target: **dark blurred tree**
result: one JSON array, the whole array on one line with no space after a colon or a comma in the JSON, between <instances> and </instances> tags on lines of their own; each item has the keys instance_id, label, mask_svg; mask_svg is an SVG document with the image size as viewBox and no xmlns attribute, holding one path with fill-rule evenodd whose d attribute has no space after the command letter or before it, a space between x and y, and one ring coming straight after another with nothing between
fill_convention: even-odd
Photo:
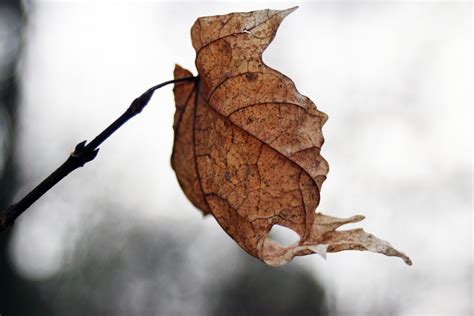
<instances>
[{"instance_id":1,"label":"dark blurred tree","mask_svg":"<svg viewBox=\"0 0 474 316\"><path fill-rule=\"evenodd\" d=\"M70 261L61 272L40 285L44 296L51 298L52 315L186 315L217 315L221 316L244 315L270 315L283 316L328 315L325 292L312 275L294 264L287 267L272 268L247 255L235 246L236 255L219 260L196 252L194 240L199 234L199 228L180 222L169 221L157 223L140 224L114 217L119 207L108 205L94 208L101 214L108 214L96 224L89 227L78 242ZM200 257L200 264L194 261L196 254ZM226 264L227 269L220 269ZM211 248L216 245L206 245Z\"/></svg>"},{"instance_id":2,"label":"dark blurred tree","mask_svg":"<svg viewBox=\"0 0 474 316\"><path fill-rule=\"evenodd\" d=\"M300 268L296 267L294 263L278 268L270 267L246 255L238 269L223 282L212 289L209 297L215 300L213 315L220 316L236 316L240 315L253 316L265 315L286 316L296 315L301 316L329 315L325 291L310 273Z\"/></svg>"},{"instance_id":3,"label":"dark blurred tree","mask_svg":"<svg viewBox=\"0 0 474 316\"><path fill-rule=\"evenodd\" d=\"M51 303L55 315L81 316L86 315L172 315L194 315L191 301L200 299L195 296L200 287L191 270L187 266L186 253L188 240L177 234L183 234L183 225L168 223L159 227L138 225L133 220L125 222L113 216L120 207L95 205L95 210L102 214L108 214L107 220L101 220L87 229L78 242L69 264L63 268L62 272L40 284L44 294L54 299Z\"/></svg>"},{"instance_id":4,"label":"dark blurred tree","mask_svg":"<svg viewBox=\"0 0 474 316\"><path fill-rule=\"evenodd\" d=\"M0 0L0 16L2 28L2 54L0 54L0 119L0 130L2 143L0 150L0 162L4 162L0 168L0 211L4 211L11 203L18 183L17 173L18 169L14 158L17 115L19 95L19 76L17 70L22 44L22 36L26 18L25 10L20 0ZM20 276L15 270L9 258L9 246L13 229L0 234L0 315L45 315L49 314L44 303L41 299L36 285Z\"/></svg>"}]
</instances>

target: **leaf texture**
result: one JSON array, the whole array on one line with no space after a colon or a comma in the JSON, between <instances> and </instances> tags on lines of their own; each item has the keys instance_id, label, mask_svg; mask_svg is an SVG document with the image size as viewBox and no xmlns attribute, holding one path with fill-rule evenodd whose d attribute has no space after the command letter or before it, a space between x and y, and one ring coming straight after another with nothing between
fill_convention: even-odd
<instances>
[{"instance_id":1,"label":"leaf texture","mask_svg":"<svg viewBox=\"0 0 474 316\"><path fill-rule=\"evenodd\" d=\"M328 116L317 109L313 101L299 93L291 79L264 64L262 60L262 53L273 39L282 20L297 8L285 10L264 10L198 18L191 30L192 43L196 51L196 65L199 76L199 81L176 83L174 89L176 108L174 123L175 139L171 162L183 191L192 203L206 215L211 213L223 228L244 250L268 264L278 266L290 261L293 257L317 253L336 252L344 250L366 250L401 257L407 264L411 264L410 259L389 244L360 229L341 231L335 230L341 225L362 220L362 216L341 219L314 212L320 201L320 191L329 169L328 164L319 152L324 142L322 128ZM280 225L295 231L301 239L294 244L286 247L267 237L273 225ZM191 76L190 72L176 65L174 73L175 78Z\"/></svg>"}]
</instances>

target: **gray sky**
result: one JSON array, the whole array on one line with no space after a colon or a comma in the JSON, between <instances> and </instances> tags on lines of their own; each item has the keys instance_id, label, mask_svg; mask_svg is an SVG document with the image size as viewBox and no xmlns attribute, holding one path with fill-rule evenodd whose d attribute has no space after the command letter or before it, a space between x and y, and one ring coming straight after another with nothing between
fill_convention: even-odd
<instances>
[{"instance_id":1,"label":"gray sky","mask_svg":"<svg viewBox=\"0 0 474 316\"><path fill-rule=\"evenodd\" d=\"M300 92L310 97L330 118L323 130L326 141L322 153L330 165L330 172L323 188L319 211L342 218L363 213L367 219L357 225L385 240L412 257L414 266L408 267L400 260L370 253L348 252L328 255L327 262L317 256L300 258L295 261L317 274L341 305L341 311L360 313L377 304L393 305L400 314L467 315L472 311L472 107L472 8L469 2L413 2L391 3L367 2L301 2L299 8L283 22L274 41L264 55L264 62L293 79ZM284 9L296 3L126 3L112 5L104 3L33 2L27 35L26 50L20 69L23 75L19 149L24 182L23 194L63 161L76 143L94 136L126 109L129 103L150 86L171 79L175 62L194 71L194 53L190 39L190 28L197 17L266 8ZM98 158L53 189L19 220L12 249L13 258L24 257L32 260L16 260L18 269L28 277L42 279L61 271L82 232L80 228L86 216L90 221L100 221L100 215L94 213L94 205L111 200L123 209L133 210L134 221L159 225L170 219L201 227L202 238L220 239L219 247L237 247L211 218L203 220L181 191L169 163L173 138L172 126L174 102L170 87L157 93L143 113L131 121L102 146ZM124 222L131 215L118 210L115 216ZM199 245L206 254L209 240Z\"/></svg>"}]
</instances>

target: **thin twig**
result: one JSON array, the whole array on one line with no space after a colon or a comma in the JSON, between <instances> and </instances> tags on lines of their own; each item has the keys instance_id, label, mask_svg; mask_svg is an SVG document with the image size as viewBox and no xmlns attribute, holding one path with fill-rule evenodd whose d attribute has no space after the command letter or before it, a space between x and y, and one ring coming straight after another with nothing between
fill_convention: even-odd
<instances>
[{"instance_id":1,"label":"thin twig","mask_svg":"<svg viewBox=\"0 0 474 316\"><path fill-rule=\"evenodd\" d=\"M172 83L197 80L197 77L186 77L167 81L152 87L133 101L127 110L118 118L91 141L86 145L86 141L80 142L64 163L60 166L38 185L23 198L18 202L10 206L4 213L0 215L0 232L5 230L12 225L17 218L37 200L60 181L77 168L84 166L88 162L94 159L97 155L101 144L131 118L140 113L150 100L155 90Z\"/></svg>"}]
</instances>

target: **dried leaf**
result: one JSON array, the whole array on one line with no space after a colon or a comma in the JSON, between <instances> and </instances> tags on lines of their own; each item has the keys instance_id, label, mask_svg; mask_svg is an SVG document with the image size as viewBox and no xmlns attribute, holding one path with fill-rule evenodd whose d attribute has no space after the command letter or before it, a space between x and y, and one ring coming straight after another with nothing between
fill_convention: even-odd
<instances>
[{"instance_id":1,"label":"dried leaf","mask_svg":"<svg viewBox=\"0 0 474 316\"><path fill-rule=\"evenodd\" d=\"M271 265L282 265L297 256L346 250L366 250L401 257L407 264L411 264L410 259L387 243L360 229L341 231L335 230L341 225L362 220L362 216L341 219L314 212L320 200L320 190L328 172L328 164L319 152L324 141L321 129L327 119L327 115L317 109L312 101L298 92L293 82L286 76L264 64L262 60L262 53L273 39L282 20L297 8L284 10L265 10L199 18L192 28L192 42L197 54L196 63L200 81L176 83L174 90L176 103L176 111L174 123L175 137L172 159L172 165L183 190L192 203L205 214L211 213L223 228L245 251ZM280 225L295 231L301 239L291 246L285 247L267 237L273 225ZM175 78L191 76L189 71L177 66L174 73Z\"/></svg>"}]
</instances>

